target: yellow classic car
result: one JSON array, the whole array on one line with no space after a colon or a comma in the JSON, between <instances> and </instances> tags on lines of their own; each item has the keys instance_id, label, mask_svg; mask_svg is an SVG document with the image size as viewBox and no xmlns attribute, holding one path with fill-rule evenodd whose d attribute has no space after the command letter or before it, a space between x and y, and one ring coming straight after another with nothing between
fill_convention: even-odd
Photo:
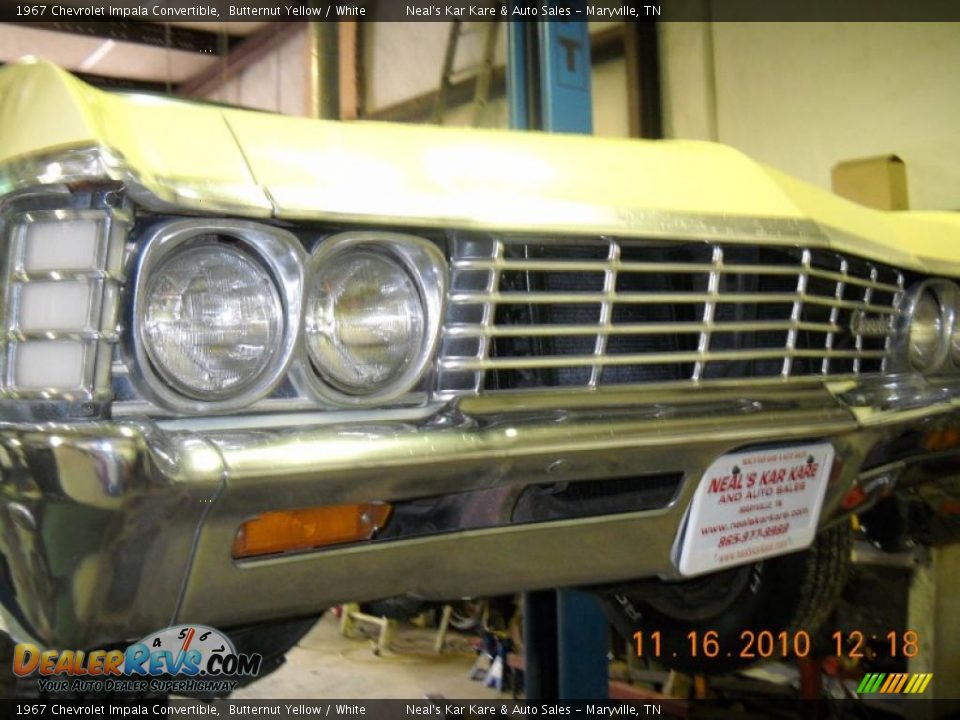
<instances>
[{"instance_id":1,"label":"yellow classic car","mask_svg":"<svg viewBox=\"0 0 960 720\"><path fill-rule=\"evenodd\" d=\"M9 634L45 647L114 647L176 623L200 623L240 635L271 627L264 654L283 654L308 619L335 603L402 597L437 600L557 587L593 588L623 633L709 629L736 637L743 628L812 629L829 610L849 558L850 516L899 491L951 480L960 434L959 220L955 213L871 211L786 176L724 146L692 141L644 141L301 119L91 88L48 62L32 61L0 69L0 271L4 330L0 344L0 601Z\"/></svg>"}]
</instances>

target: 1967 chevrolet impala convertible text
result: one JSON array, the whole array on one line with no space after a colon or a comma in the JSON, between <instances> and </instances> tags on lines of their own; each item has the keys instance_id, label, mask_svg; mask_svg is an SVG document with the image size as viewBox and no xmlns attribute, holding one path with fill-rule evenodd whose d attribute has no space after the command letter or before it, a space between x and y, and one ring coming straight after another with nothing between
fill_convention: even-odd
<instances>
[{"instance_id":1,"label":"1967 chevrolet impala convertible text","mask_svg":"<svg viewBox=\"0 0 960 720\"><path fill-rule=\"evenodd\" d=\"M681 141L653 142L308 120L93 89L52 65L37 60L0 70L0 271L4 330L0 344L0 597L9 635L42 648L112 649L179 623L211 625L265 658L281 655L323 609L335 603L401 597L437 600L555 587L596 590L618 630L660 631L664 643L699 629L732 639L748 628L814 632L840 587L849 555L851 517L898 493L950 486L960 437L959 219L947 212L883 213L858 206L766 168L721 145ZM703 658L663 653L667 665L702 670ZM877 522L862 521L859 532L882 532Z\"/></svg>"}]
</instances>

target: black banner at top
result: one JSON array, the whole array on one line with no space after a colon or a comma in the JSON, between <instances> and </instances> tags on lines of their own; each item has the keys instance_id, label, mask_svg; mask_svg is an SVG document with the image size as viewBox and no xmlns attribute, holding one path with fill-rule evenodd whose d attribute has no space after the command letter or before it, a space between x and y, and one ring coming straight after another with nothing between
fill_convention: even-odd
<instances>
[{"instance_id":1,"label":"black banner at top","mask_svg":"<svg viewBox=\"0 0 960 720\"><path fill-rule=\"evenodd\" d=\"M135 720L141 718L201 717L205 720L249 720L307 720L312 717L327 720L521 720L548 718L553 720L650 718L715 718L737 713L753 717L781 717L802 720L828 717L855 718L901 712L904 700L873 698L868 706L862 699L805 701L775 696L721 700L615 700L537 701L515 700L505 696L500 700L428 699L392 700L298 700L294 699L226 700L153 699L135 700L106 698L97 700L45 699L0 700L0 720L54 720L80 717L99 720ZM918 716L953 717L957 701L917 699L907 701Z\"/></svg>"},{"instance_id":2,"label":"black banner at top","mask_svg":"<svg viewBox=\"0 0 960 720\"><path fill-rule=\"evenodd\" d=\"M646 0L639 2L603 0L587 3L586 9L575 9L561 0L522 0L507 3L488 0L313 0L53 0L4 0L0 5L0 21L215 21L219 22L262 21L294 22L299 21L331 22L336 20L410 22L463 20L468 21L516 20L521 21L662 22L708 21L729 22L784 21L855 22L960 21L960 1L952 0Z\"/></svg>"}]
</instances>

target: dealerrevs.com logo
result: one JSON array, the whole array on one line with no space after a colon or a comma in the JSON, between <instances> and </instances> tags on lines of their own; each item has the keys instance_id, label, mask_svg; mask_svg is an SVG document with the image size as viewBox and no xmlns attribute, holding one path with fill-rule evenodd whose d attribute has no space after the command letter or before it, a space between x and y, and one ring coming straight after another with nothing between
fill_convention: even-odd
<instances>
[{"instance_id":1,"label":"dealerrevs.com logo","mask_svg":"<svg viewBox=\"0 0 960 720\"><path fill-rule=\"evenodd\" d=\"M230 639L214 628L198 625L180 625L170 627L147 636L123 650L41 650L34 644L22 643L15 647L13 669L15 675L22 678L36 676L40 692L116 692L131 693L154 692L207 693L217 694L230 692L237 684L237 677L258 675L262 661L261 654L238 654Z\"/></svg>"}]
</instances>

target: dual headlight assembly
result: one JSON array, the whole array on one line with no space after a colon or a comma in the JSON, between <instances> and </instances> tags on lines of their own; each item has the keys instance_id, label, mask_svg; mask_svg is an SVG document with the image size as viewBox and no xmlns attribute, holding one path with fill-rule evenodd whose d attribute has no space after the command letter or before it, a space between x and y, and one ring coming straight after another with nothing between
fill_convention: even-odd
<instances>
[{"instance_id":1,"label":"dual headlight assembly","mask_svg":"<svg viewBox=\"0 0 960 720\"><path fill-rule=\"evenodd\" d=\"M349 232L329 237L308 257L295 236L282 230L246 222L173 221L155 229L147 240L137 264L128 351L135 358L141 392L156 402L179 411L229 410L245 406L270 393L288 373L300 392L340 406L383 404L399 399L414 389L430 366L438 340L446 281L446 261L434 244L414 236L382 232Z\"/></svg>"}]
</instances>

